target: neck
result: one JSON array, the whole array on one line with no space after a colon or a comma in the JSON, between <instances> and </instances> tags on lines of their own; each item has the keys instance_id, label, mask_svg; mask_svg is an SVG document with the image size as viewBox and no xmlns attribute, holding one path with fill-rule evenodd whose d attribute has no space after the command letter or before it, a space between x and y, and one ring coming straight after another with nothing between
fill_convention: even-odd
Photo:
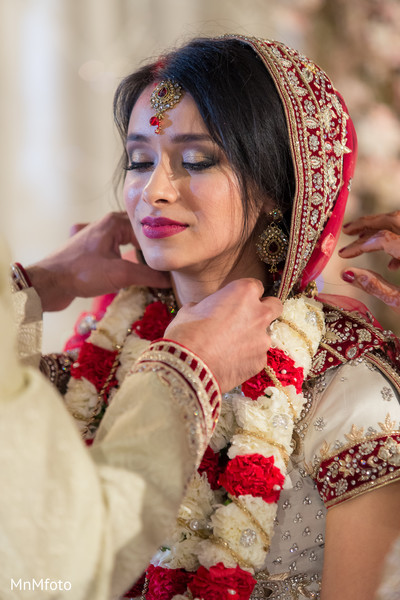
<instances>
[{"instance_id":1,"label":"neck","mask_svg":"<svg viewBox=\"0 0 400 600\"><path fill-rule=\"evenodd\" d=\"M232 281L242 278L254 278L259 279L267 290L270 284L265 265L256 257L253 251L246 248L242 250L241 257L230 265L225 264L221 265L197 265L193 269L182 271L174 271L171 273L173 284L174 293L179 307L190 302L199 302L223 287Z\"/></svg>"}]
</instances>

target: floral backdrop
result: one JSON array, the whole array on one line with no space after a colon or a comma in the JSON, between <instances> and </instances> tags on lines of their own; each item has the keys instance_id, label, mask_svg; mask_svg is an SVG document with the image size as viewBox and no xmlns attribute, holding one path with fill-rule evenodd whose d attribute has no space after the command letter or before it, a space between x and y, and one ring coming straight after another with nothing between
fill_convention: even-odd
<instances>
[{"instance_id":1,"label":"floral backdrop","mask_svg":"<svg viewBox=\"0 0 400 600\"><path fill-rule=\"evenodd\" d=\"M228 31L276 38L304 51L326 69L345 98L356 125L359 139L359 160L347 213L348 221L362 213L394 210L400 207L400 4L397 0L231 0L80 0L0 0L0 66L3 85L0 100L0 126L2 134L0 173L2 208L1 224L10 244L14 260L27 264L45 255L67 237L71 223L91 221L117 206L112 184L113 171L118 159L119 147L111 115L112 95L120 79L148 56L156 56L163 49L197 34L221 34ZM376 255L345 262L336 257L324 274L325 292L355 295L355 291L341 281L339 271L344 267L367 265L400 284L400 276L386 270L387 258ZM76 315L84 306L79 300L62 314L45 316L45 349L56 349L68 335ZM400 327L391 313L380 303L360 294L385 326L400 333ZM348 241L343 235L339 247Z\"/></svg>"}]
</instances>

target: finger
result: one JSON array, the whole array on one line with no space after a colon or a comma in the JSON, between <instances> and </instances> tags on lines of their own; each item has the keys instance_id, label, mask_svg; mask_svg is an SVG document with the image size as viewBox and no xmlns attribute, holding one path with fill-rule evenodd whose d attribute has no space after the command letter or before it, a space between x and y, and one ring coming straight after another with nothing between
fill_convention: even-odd
<instances>
[{"instance_id":1,"label":"finger","mask_svg":"<svg viewBox=\"0 0 400 600\"><path fill-rule=\"evenodd\" d=\"M138 256L137 258L137 253L136 249L133 249L121 255L124 260L127 260L134 263L139 263Z\"/></svg>"},{"instance_id":2,"label":"finger","mask_svg":"<svg viewBox=\"0 0 400 600\"><path fill-rule=\"evenodd\" d=\"M339 253L342 258L348 258L358 256L364 253L368 253L382 250L394 258L400 259L400 236L388 230L383 230L368 236L364 236L346 247L341 249Z\"/></svg>"},{"instance_id":3,"label":"finger","mask_svg":"<svg viewBox=\"0 0 400 600\"><path fill-rule=\"evenodd\" d=\"M121 245L132 244L134 247L139 248L139 244L133 231L132 225L126 212L113 212L115 213L110 213L103 218L101 226L105 234L109 233L114 240L116 245L120 246Z\"/></svg>"},{"instance_id":4,"label":"finger","mask_svg":"<svg viewBox=\"0 0 400 600\"><path fill-rule=\"evenodd\" d=\"M357 219L349 223L346 223L343 227L344 234L353 235L358 234L364 231L368 231L372 232L384 229L400 234L400 211L398 210L388 213L383 213L375 215L368 215Z\"/></svg>"},{"instance_id":5,"label":"finger","mask_svg":"<svg viewBox=\"0 0 400 600\"><path fill-rule=\"evenodd\" d=\"M357 239L352 242L338 251L339 256L343 258L353 258L361 255L363 252L361 249L361 245L366 241L372 236L375 235L375 232L369 233L364 233Z\"/></svg>"},{"instance_id":6,"label":"finger","mask_svg":"<svg viewBox=\"0 0 400 600\"><path fill-rule=\"evenodd\" d=\"M382 250L392 257L396 259L400 259L400 235L388 230L383 230L385 231L380 231L373 236L366 240L361 244L361 247L364 252L371 252L377 250Z\"/></svg>"},{"instance_id":7,"label":"finger","mask_svg":"<svg viewBox=\"0 0 400 600\"><path fill-rule=\"evenodd\" d=\"M244 292L249 293L254 293L260 299L261 299L265 291L264 285L258 278L252 278L243 278L232 282L238 284L242 288Z\"/></svg>"},{"instance_id":8,"label":"finger","mask_svg":"<svg viewBox=\"0 0 400 600\"><path fill-rule=\"evenodd\" d=\"M348 270L342 273L342 278L356 287L376 297L382 301L396 312L400 313L400 288L388 282L378 274L372 271L365 269L352 268L351 271Z\"/></svg>"},{"instance_id":9,"label":"finger","mask_svg":"<svg viewBox=\"0 0 400 600\"><path fill-rule=\"evenodd\" d=\"M264 307L268 309L271 318L270 321L271 322L278 318L282 314L283 308L283 304L278 298L274 297L265 297L261 299L261 301Z\"/></svg>"},{"instance_id":10,"label":"finger","mask_svg":"<svg viewBox=\"0 0 400 600\"><path fill-rule=\"evenodd\" d=\"M388 268L391 270L396 270L400 268L400 260L395 258L392 258L388 264Z\"/></svg>"},{"instance_id":11,"label":"finger","mask_svg":"<svg viewBox=\"0 0 400 600\"><path fill-rule=\"evenodd\" d=\"M69 232L69 236L71 237L76 234L80 231L84 229L88 224L89 223L79 223L71 226Z\"/></svg>"}]
</instances>

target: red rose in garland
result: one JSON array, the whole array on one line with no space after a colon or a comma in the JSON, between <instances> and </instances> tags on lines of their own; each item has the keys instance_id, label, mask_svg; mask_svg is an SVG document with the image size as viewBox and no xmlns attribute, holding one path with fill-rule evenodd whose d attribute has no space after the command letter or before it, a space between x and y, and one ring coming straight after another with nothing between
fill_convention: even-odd
<instances>
[{"instance_id":1,"label":"red rose in garland","mask_svg":"<svg viewBox=\"0 0 400 600\"><path fill-rule=\"evenodd\" d=\"M71 367L71 376L76 379L84 377L96 387L97 392L100 392L108 378L117 355L116 351L107 350L89 342L84 342L81 347L78 359ZM114 376L108 383L106 392L111 388L119 385Z\"/></svg>"},{"instance_id":2,"label":"red rose in garland","mask_svg":"<svg viewBox=\"0 0 400 600\"><path fill-rule=\"evenodd\" d=\"M247 494L257 497L261 497L266 503L273 503L278 501L284 478L281 472L274 464L274 457L265 457L259 454L237 456L229 462L224 472L219 478L219 484L223 486L229 493L236 497Z\"/></svg>"},{"instance_id":3,"label":"red rose in garland","mask_svg":"<svg viewBox=\"0 0 400 600\"><path fill-rule=\"evenodd\" d=\"M146 593L146 600L171 600L175 594L182 594L186 591L188 582L193 575L181 569L168 569L151 565L150 565L146 574L149 581L148 590Z\"/></svg>"},{"instance_id":4,"label":"red rose in garland","mask_svg":"<svg viewBox=\"0 0 400 600\"><path fill-rule=\"evenodd\" d=\"M201 475L204 471L206 473L209 484L212 490L216 490L219 488L218 479L222 471L222 469L219 463L219 453L215 453L209 445L204 454L200 466L198 467L198 471Z\"/></svg>"},{"instance_id":5,"label":"red rose in garland","mask_svg":"<svg viewBox=\"0 0 400 600\"><path fill-rule=\"evenodd\" d=\"M188 586L194 598L200 598L203 600L248 600L254 588L256 582L250 573L241 569L238 565L236 568L226 568L221 562L216 565L212 566L208 571L205 567L201 566L193 577Z\"/></svg>"},{"instance_id":6,"label":"red rose in garland","mask_svg":"<svg viewBox=\"0 0 400 600\"><path fill-rule=\"evenodd\" d=\"M301 393L304 379L304 370L300 367L296 367L294 360L289 357L286 353L279 349L275 348L271 348L267 354L267 365L272 368L281 384L285 386L292 384L296 389L296 393ZM274 386L274 384L266 372L263 369L262 371L242 384L242 391L244 395L255 400L260 396L264 396L264 389L270 386Z\"/></svg>"},{"instance_id":7,"label":"red rose in garland","mask_svg":"<svg viewBox=\"0 0 400 600\"><path fill-rule=\"evenodd\" d=\"M173 317L170 313L166 305L158 301L150 304L146 307L143 317L132 324L132 331L136 333L140 338L153 341L163 337L165 330L171 321Z\"/></svg>"}]
</instances>

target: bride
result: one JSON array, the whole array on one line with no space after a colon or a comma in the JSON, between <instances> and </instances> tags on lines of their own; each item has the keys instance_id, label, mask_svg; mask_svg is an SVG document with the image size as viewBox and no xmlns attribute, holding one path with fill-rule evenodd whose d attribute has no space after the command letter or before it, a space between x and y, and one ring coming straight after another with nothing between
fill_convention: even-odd
<instances>
[{"instance_id":1,"label":"bride","mask_svg":"<svg viewBox=\"0 0 400 600\"><path fill-rule=\"evenodd\" d=\"M202 462L191 481L171 534L128 596L150 600L196 598L207 600L263 598L278 599L313 598L350 600L374 598L386 553L400 528L399 346L395 336L381 328L365 307L348 298L318 297L314 281L332 254L341 225L355 164L356 137L346 106L326 74L309 59L279 42L230 35L216 39L197 39L134 72L120 84L115 97L115 117L123 140L124 204L145 261L153 269L170 272L172 287L168 294L156 289L128 288L118 294L84 343L76 337L69 347L81 345L80 357L72 367L65 400L73 415L77 413L82 434L90 443L106 409L132 362L150 342L159 338L181 305L200 301L226 284L242 277L259 278L268 294L276 294L285 302L283 315L269 328L273 344L264 371L224 396L221 416ZM100 396L94 384L103 365L98 349L116 353L108 368Z\"/></svg>"}]
</instances>

